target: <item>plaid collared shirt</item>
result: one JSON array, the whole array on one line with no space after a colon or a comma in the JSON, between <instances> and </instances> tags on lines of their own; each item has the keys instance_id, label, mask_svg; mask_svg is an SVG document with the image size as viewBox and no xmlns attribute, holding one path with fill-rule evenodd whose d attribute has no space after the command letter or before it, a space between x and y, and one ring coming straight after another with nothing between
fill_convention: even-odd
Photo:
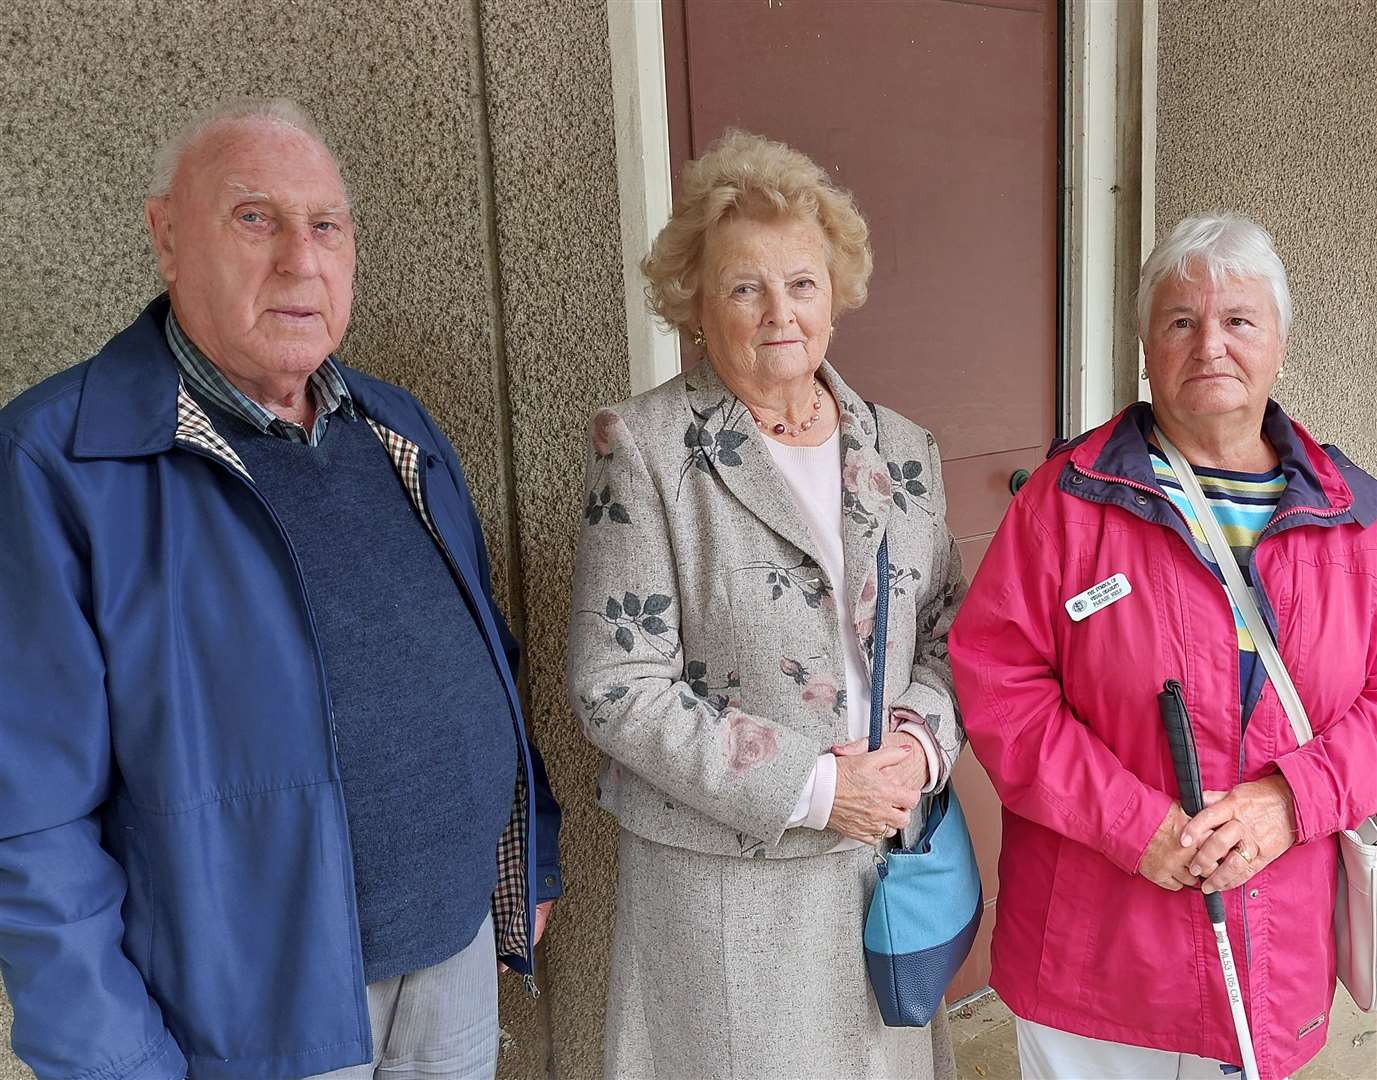
<instances>
[{"instance_id":1,"label":"plaid collared shirt","mask_svg":"<svg viewBox=\"0 0 1377 1080\"><path fill-rule=\"evenodd\" d=\"M337 412L351 420L356 416L352 398L332 357L328 357L309 377L308 383L316 412L314 423L309 434L303 425L282 419L240 391L186 336L170 309L165 324L165 335L185 381L214 403L261 432L312 446L317 445L324 434L331 416Z\"/></svg>"}]
</instances>

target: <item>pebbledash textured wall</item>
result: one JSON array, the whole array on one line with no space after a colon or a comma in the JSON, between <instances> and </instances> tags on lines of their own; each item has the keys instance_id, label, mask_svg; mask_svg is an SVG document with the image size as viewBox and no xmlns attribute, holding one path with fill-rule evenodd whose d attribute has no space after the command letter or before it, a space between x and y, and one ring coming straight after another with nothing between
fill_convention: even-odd
<instances>
[{"instance_id":1,"label":"pebbledash textured wall","mask_svg":"<svg viewBox=\"0 0 1377 1080\"><path fill-rule=\"evenodd\" d=\"M342 358L412 389L429 406L460 452L488 535L496 593L527 648L523 685L530 721L565 809L566 897L558 905L544 947L541 999L529 1001L512 975L503 980L504 1077L598 1076L615 870L613 828L591 802L596 761L564 704L563 644L579 508L585 421L597 405L627 397L628 383L606 0L306 0L286 8L276 0L190 4L161 0L18 0L0 9L0 253L0 404L45 376L92 354L160 289L141 218L150 155L161 138L196 109L220 97L244 93L294 96L314 114L337 153L357 207L360 237L356 305ZM8 1051L9 1011L0 993L0 1080L31 1075Z\"/></svg>"},{"instance_id":2,"label":"pebbledash textured wall","mask_svg":"<svg viewBox=\"0 0 1377 1080\"><path fill-rule=\"evenodd\" d=\"M1158 236L1189 213L1221 207L1253 216L1272 232L1288 272L1296 310L1283 377L1276 398L1319 438L1339 444L1360 466L1377 471L1377 183L1377 3L1372 0L1252 0L1242 4L1217 0L1169 0L1160 6L1156 202Z\"/></svg>"}]
</instances>

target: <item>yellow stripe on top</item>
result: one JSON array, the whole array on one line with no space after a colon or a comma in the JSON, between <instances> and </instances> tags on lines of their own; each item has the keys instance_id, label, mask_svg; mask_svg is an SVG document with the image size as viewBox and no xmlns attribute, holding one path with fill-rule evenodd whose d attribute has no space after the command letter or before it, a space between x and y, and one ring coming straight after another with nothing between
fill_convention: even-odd
<instances>
[{"instance_id":1,"label":"yellow stripe on top","mask_svg":"<svg viewBox=\"0 0 1377 1080\"><path fill-rule=\"evenodd\" d=\"M1253 591L1250 561L1253 548L1275 511L1287 483L1279 467L1266 473L1244 473L1198 468L1193 470L1207 502L1217 521L1249 589ZM1187 524L1201 556L1223 586L1223 578L1194 509L1166 458L1154 449L1151 456L1155 477ZM1257 662L1255 645L1238 608L1230 599L1240 654L1240 695L1245 705L1253 700L1266 671Z\"/></svg>"}]
</instances>

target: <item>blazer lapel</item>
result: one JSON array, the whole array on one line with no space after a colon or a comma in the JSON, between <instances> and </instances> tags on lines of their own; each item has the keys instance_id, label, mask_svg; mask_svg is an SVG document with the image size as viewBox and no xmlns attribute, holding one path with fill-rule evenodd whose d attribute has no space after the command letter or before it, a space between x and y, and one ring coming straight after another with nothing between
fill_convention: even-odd
<instances>
[{"instance_id":1,"label":"blazer lapel","mask_svg":"<svg viewBox=\"0 0 1377 1080\"><path fill-rule=\"evenodd\" d=\"M685 393L690 412L683 440L685 457L680 474L680 487L694 469L714 473L739 501L779 535L817 561L818 547L799 511L791 491L773 463L770 452L749 411L721 381L709 362L705 360L685 376Z\"/></svg>"},{"instance_id":2,"label":"blazer lapel","mask_svg":"<svg viewBox=\"0 0 1377 1080\"><path fill-rule=\"evenodd\" d=\"M818 375L831 390L840 407L840 439L841 443L843 544L846 578L846 590L856 631L870 659L874 626L877 590L888 583L876 583L876 557L894 506L895 483L888 463L878 448L876 422L864 400L847 386L828 363L823 363Z\"/></svg>"}]
</instances>

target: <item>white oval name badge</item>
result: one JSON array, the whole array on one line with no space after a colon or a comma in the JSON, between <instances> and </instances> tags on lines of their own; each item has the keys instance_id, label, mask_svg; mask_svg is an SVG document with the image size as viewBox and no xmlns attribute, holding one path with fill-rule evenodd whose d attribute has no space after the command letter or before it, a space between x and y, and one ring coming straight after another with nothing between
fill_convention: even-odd
<instances>
[{"instance_id":1,"label":"white oval name badge","mask_svg":"<svg viewBox=\"0 0 1377 1080\"><path fill-rule=\"evenodd\" d=\"M1080 621L1125 597L1131 593L1131 586L1124 574L1118 573L1109 578L1076 595L1066 602L1065 607L1073 621Z\"/></svg>"}]
</instances>

